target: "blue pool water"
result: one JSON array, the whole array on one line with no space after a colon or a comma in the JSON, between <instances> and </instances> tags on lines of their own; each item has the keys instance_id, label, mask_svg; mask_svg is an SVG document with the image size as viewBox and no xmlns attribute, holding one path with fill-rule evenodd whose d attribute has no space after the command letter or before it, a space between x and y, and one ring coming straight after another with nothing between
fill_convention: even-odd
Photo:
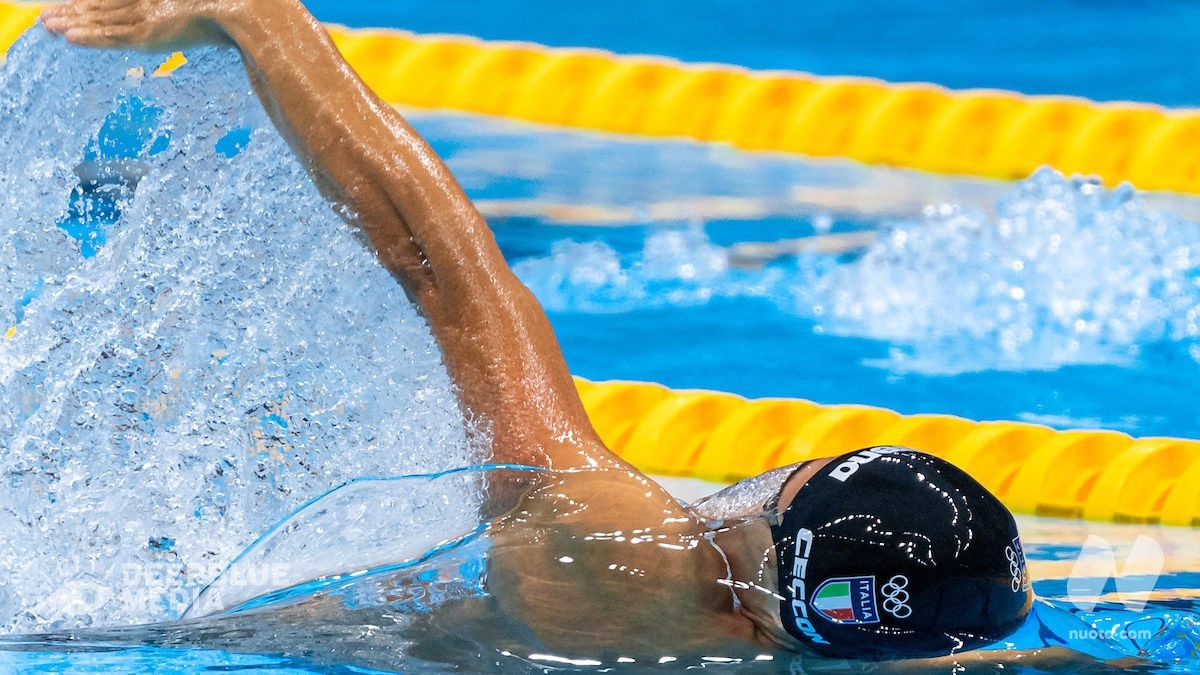
<instances>
[{"instance_id":1,"label":"blue pool water","mask_svg":"<svg viewBox=\"0 0 1200 675\"><path fill-rule=\"evenodd\" d=\"M1046 171L1021 185L928 183L914 174L737 153L685 143L632 141L545 131L458 117L427 115L416 120L484 207L510 263L546 306L573 371L587 378L651 380L674 386L717 389L752 396L791 396L831 403L865 403L912 413L942 412L977 419L1019 419L1062 427L1116 428L1138 435L1200 436L1200 413L1192 403L1200 370L1199 225L1174 213L1195 207L1190 199L1163 205L1123 191L1111 192ZM748 242L784 242L818 234L866 231L879 239L839 254L780 255L771 261L741 260ZM942 199L955 206L923 212L921 206ZM882 215L872 209L889 202L896 212Z\"/></svg>"},{"instance_id":2,"label":"blue pool water","mask_svg":"<svg viewBox=\"0 0 1200 675\"><path fill-rule=\"evenodd\" d=\"M757 0L733 4L719 0L680 2L620 0L591 4L505 0L485 3L457 0L432 4L413 0L363 0L353 3L317 0L308 4L324 20L355 26L394 26L414 31L466 34L491 39L532 41L555 46L589 46L625 53L661 54L689 61L732 63L759 69L791 69L827 75L873 76L892 81L929 81L956 88L1003 88L1031 94L1077 95L1095 99L1145 101L1174 106L1200 106L1200 64L1196 59L1195 36L1200 33L1200 7L1187 0L1149 0L1144 2L1051 0L932 2L917 0L884 0L869 3L823 0L794 4Z\"/></svg>"},{"instance_id":3,"label":"blue pool water","mask_svg":"<svg viewBox=\"0 0 1200 675\"><path fill-rule=\"evenodd\" d=\"M10 670L357 672L434 666L403 654L403 640L357 614L343 622L280 614L100 633L100 627L173 618L256 537L310 499L352 478L437 470L428 457L458 465L470 460L427 334L301 176L246 95L233 55L201 56L166 83L127 76L128 66L153 69L153 58L55 52L44 43L20 60L41 78L9 76L7 104L58 122L50 129L8 128L7 147L49 148L5 156L2 188L21 199L5 213L4 250L0 317L18 327L17 337L0 345L0 422L9 488L0 519L7 587L0 587L7 632L93 629L67 637L14 639L0 653L0 668ZM676 143L637 142L447 115L418 115L415 122L442 152L493 225L506 256L547 307L574 372L598 379L626 377L741 392L885 405L907 412L951 412L978 418L1019 418L1063 426L1107 426L1138 433L1200 436L1193 396L1200 367L1200 238L1190 200L1145 199L1045 172L1019 185L931 180L918 175ZM1040 610L1013 642L1018 647L1067 642L1100 659L1139 655L1183 670L1197 665L1196 535L1189 530L1126 528L1022 519ZM1146 610L1130 612L1105 587L1100 604L1078 607L1066 582L1088 536L1099 535L1122 552L1143 532L1159 542L1167 561ZM463 548L426 559L411 552L385 552L397 562L414 559L414 581L438 580L435 569L464 574ZM455 652L471 666L522 670L554 663L524 655ZM791 239L866 233L839 253L793 252ZM134 186L105 175L129 158L150 171ZM42 89L82 89L87 104L75 110ZM98 186L84 187L80 167L99 172ZM191 102L197 87L211 92L212 102Z\"/></svg>"}]
</instances>

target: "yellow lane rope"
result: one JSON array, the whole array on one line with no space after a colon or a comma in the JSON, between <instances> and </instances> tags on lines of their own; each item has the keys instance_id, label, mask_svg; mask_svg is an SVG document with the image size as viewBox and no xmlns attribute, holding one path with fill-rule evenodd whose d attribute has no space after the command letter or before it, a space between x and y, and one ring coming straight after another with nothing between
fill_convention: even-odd
<instances>
[{"instance_id":1,"label":"yellow lane rope","mask_svg":"<svg viewBox=\"0 0 1200 675\"><path fill-rule=\"evenodd\" d=\"M673 391L656 383L576 381L594 427L611 449L646 472L729 482L801 460L838 454L873 445L903 445L930 452L960 466L1001 498L1016 513L1116 522L1200 526L1200 441L1170 438L1134 438L1119 432L1100 430L1054 430L1044 426L1018 422L977 422L946 415L902 415L890 410L859 405L821 405L800 399L747 399L727 393L704 391Z\"/></svg>"}]
</instances>

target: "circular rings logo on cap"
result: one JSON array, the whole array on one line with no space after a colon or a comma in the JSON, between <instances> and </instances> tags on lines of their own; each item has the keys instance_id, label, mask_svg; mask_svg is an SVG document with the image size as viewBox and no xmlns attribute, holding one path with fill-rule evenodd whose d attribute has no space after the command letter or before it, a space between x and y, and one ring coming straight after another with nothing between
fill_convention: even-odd
<instances>
[{"instance_id":1,"label":"circular rings logo on cap","mask_svg":"<svg viewBox=\"0 0 1200 675\"><path fill-rule=\"evenodd\" d=\"M1006 546L1005 551L1005 555L1010 567L1011 581L1011 588L1013 592L1019 592L1025 588L1024 579L1025 559L1023 550L1020 545L1019 538L1014 538L1011 546Z\"/></svg>"},{"instance_id":2,"label":"circular rings logo on cap","mask_svg":"<svg viewBox=\"0 0 1200 675\"><path fill-rule=\"evenodd\" d=\"M909 582L904 575L895 575L880 589L884 599L882 605L883 609L897 618L901 619L908 618L912 613L911 607L907 604L910 596L906 589Z\"/></svg>"}]
</instances>

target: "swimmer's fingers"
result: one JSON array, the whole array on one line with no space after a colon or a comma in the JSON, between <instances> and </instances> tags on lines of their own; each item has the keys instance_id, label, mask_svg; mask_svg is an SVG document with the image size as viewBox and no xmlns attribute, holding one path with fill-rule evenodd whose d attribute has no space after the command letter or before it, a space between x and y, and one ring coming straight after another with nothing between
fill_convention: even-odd
<instances>
[{"instance_id":1,"label":"swimmer's fingers","mask_svg":"<svg viewBox=\"0 0 1200 675\"><path fill-rule=\"evenodd\" d=\"M138 2L138 0L113 0L109 2L105 0L69 0L65 2L58 2L45 5L42 9L40 15L44 22L48 20L58 22L74 20L87 13L123 8Z\"/></svg>"},{"instance_id":2,"label":"swimmer's fingers","mask_svg":"<svg viewBox=\"0 0 1200 675\"><path fill-rule=\"evenodd\" d=\"M42 20L48 31L62 35L73 44L92 47L120 47L146 50L175 49L202 43L220 42L223 37L215 26L195 15L189 5L183 6L169 2L147 4L146 0L73 0L70 2L49 6L42 11Z\"/></svg>"},{"instance_id":3,"label":"swimmer's fingers","mask_svg":"<svg viewBox=\"0 0 1200 675\"><path fill-rule=\"evenodd\" d=\"M43 24L50 32L58 34L65 30L73 13L72 9L67 3L59 3L45 6L40 13L40 18Z\"/></svg>"},{"instance_id":4,"label":"swimmer's fingers","mask_svg":"<svg viewBox=\"0 0 1200 675\"><path fill-rule=\"evenodd\" d=\"M73 27L64 31L63 35L69 43L80 46L109 48L137 46L141 42L137 39L139 32L136 26L125 26L103 25L105 26L81 27Z\"/></svg>"},{"instance_id":5,"label":"swimmer's fingers","mask_svg":"<svg viewBox=\"0 0 1200 675\"><path fill-rule=\"evenodd\" d=\"M42 10L42 15L72 15L87 12L104 12L125 9L140 4L143 0L68 0L45 5Z\"/></svg>"},{"instance_id":6,"label":"swimmer's fingers","mask_svg":"<svg viewBox=\"0 0 1200 675\"><path fill-rule=\"evenodd\" d=\"M43 24L49 32L65 35L73 31L95 32L110 29L114 32L120 31L126 33L145 21L137 7L137 0L114 0L110 2L75 2L51 5L43 9L41 16Z\"/></svg>"}]
</instances>

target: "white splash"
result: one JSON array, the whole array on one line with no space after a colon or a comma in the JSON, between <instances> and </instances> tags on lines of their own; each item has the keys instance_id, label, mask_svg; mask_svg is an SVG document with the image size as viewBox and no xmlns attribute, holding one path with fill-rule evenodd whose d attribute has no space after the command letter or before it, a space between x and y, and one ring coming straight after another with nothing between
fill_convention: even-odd
<instances>
[{"instance_id":1,"label":"white splash","mask_svg":"<svg viewBox=\"0 0 1200 675\"><path fill-rule=\"evenodd\" d=\"M853 263L836 265L809 258L792 290L797 312L816 316L830 331L889 340L900 345L890 366L930 371L960 371L992 367L1051 368L1070 363L1120 363L1135 357L1141 346L1163 340L1193 340L1200 336L1200 227L1173 214L1146 208L1128 185L1110 191L1089 180L1067 178L1045 168L1019 184L997 203L994 216L975 209L946 205L928 207L920 221L896 223L884 229L875 244Z\"/></svg>"},{"instance_id":2,"label":"white splash","mask_svg":"<svg viewBox=\"0 0 1200 675\"><path fill-rule=\"evenodd\" d=\"M75 49L35 28L12 49L0 83L0 148L0 337L13 325L13 336L0 344L0 631L27 631L172 619L243 549L272 524L307 500L353 478L431 471L473 463L457 403L428 328L393 280L322 198L265 116L233 51L201 48L171 77L150 76L162 57Z\"/></svg>"},{"instance_id":3,"label":"white splash","mask_svg":"<svg viewBox=\"0 0 1200 675\"><path fill-rule=\"evenodd\" d=\"M1148 208L1128 185L1111 191L1089 180L1067 178L1046 168L1018 184L996 204L995 213L958 205L930 205L919 220L880 223L873 243L849 255L806 253L753 270L734 267L729 250L711 243L700 226L650 231L641 251L620 251L602 242L556 241L549 256L519 261L513 268L551 311L603 313L667 306L701 306L716 298L758 298L815 323L816 330L888 341L892 346L888 369L950 373L984 369L1051 369L1070 363L1123 363L1135 358L1142 347L1160 341L1200 340L1200 226L1171 213Z\"/></svg>"}]
</instances>

